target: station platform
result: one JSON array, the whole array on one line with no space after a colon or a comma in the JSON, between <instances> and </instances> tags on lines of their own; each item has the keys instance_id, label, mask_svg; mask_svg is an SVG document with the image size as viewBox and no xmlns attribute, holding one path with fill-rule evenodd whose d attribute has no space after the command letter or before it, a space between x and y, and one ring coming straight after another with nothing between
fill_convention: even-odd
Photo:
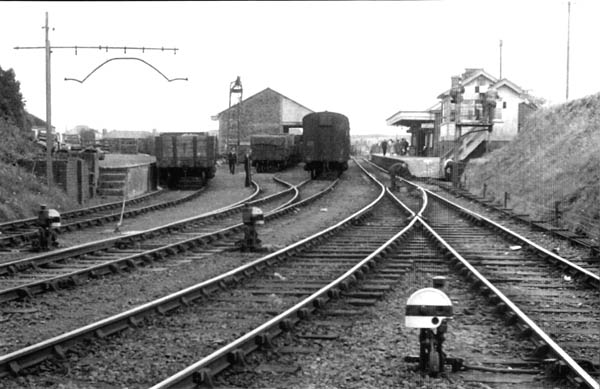
<instances>
[{"instance_id":1,"label":"station platform","mask_svg":"<svg viewBox=\"0 0 600 389\"><path fill-rule=\"evenodd\" d=\"M383 168L387 169L397 162L402 161L407 164L412 175L419 178L443 178L443 172L440 166L440 157L419 157L394 155L370 154L370 161Z\"/></svg>"},{"instance_id":2,"label":"station platform","mask_svg":"<svg viewBox=\"0 0 600 389\"><path fill-rule=\"evenodd\" d=\"M117 196L131 198L138 196L157 189L156 157L145 154L124 154L110 153L105 155L103 160L99 161L98 195L103 196Z\"/></svg>"}]
</instances>

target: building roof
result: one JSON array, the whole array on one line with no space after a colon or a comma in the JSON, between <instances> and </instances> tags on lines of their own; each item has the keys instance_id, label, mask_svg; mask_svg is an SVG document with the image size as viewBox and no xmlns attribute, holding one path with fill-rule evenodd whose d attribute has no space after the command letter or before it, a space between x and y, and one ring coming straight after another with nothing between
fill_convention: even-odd
<instances>
[{"instance_id":1,"label":"building roof","mask_svg":"<svg viewBox=\"0 0 600 389\"><path fill-rule=\"evenodd\" d=\"M110 131L106 132L108 133L103 134L103 138L107 139L108 138L142 138L151 137L153 133L146 131L125 131L114 130Z\"/></svg>"},{"instance_id":2,"label":"building roof","mask_svg":"<svg viewBox=\"0 0 600 389\"><path fill-rule=\"evenodd\" d=\"M266 93L274 93L283 98L288 100L301 107L311 112L315 112L310 109L288 97L268 87L263 90L249 97L244 100L242 100L242 104L250 101L260 95ZM235 108L238 104L236 104L220 112L216 116L210 117L214 120L218 120L221 115L230 110Z\"/></svg>"},{"instance_id":3,"label":"building roof","mask_svg":"<svg viewBox=\"0 0 600 389\"><path fill-rule=\"evenodd\" d=\"M503 78L495 83L495 84L491 85L492 88L498 89L503 86L506 86L512 89L520 95L524 93L525 91L520 87L506 78Z\"/></svg>"},{"instance_id":4,"label":"building roof","mask_svg":"<svg viewBox=\"0 0 600 389\"><path fill-rule=\"evenodd\" d=\"M386 120L386 125L408 126L425 123L433 123L435 119L434 113L430 111L399 111Z\"/></svg>"},{"instance_id":5,"label":"building roof","mask_svg":"<svg viewBox=\"0 0 600 389\"><path fill-rule=\"evenodd\" d=\"M462 85L467 85L479 77L482 76L488 79L491 83L490 87L497 89L503 86L506 86L513 90L520 95L525 92L523 89L513 82L505 78L498 79L486 72L482 69L466 69L462 76ZM450 93L450 88L438 96L438 99L442 99Z\"/></svg>"},{"instance_id":6,"label":"building roof","mask_svg":"<svg viewBox=\"0 0 600 389\"><path fill-rule=\"evenodd\" d=\"M499 80L486 72L482 69L467 68L462 75L462 86L467 85L478 78L478 77L482 76L486 78L493 84ZM438 99L441 99L450 94L450 89L444 90L444 92L437 96Z\"/></svg>"}]
</instances>

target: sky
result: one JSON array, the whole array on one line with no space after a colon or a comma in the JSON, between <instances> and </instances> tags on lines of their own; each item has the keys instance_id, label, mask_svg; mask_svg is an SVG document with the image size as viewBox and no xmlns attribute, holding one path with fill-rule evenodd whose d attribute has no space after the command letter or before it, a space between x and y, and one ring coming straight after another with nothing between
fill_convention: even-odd
<instances>
[{"instance_id":1,"label":"sky","mask_svg":"<svg viewBox=\"0 0 600 389\"><path fill-rule=\"evenodd\" d=\"M228 108L230 83L241 76L244 99L269 87L315 111L335 111L349 116L352 134L395 134L398 128L386 126L386 119L400 110L425 110L437 102L437 96L450 87L450 77L462 73L465 68L482 68L495 77L499 77L500 59L499 41L502 40L502 75L550 104L560 104L566 100L567 28L567 0L442 0L432 1L205 2L0 2L0 68L15 70L28 111L46 120L45 54L43 49L15 50L16 46L44 46L45 11L49 14L51 46L95 46L176 47L178 53L87 49L54 49L51 56L52 123L60 133L82 124L97 129L143 131L208 131L218 129L218 123L210 118ZM600 56L598 43L600 36L600 0L575 0L571 2L569 100L600 92ZM169 82L149 66L138 60L114 60L101 67L83 83L64 80L68 78L83 79L107 59L134 57L149 63L168 78L189 78L185 81Z\"/></svg>"}]
</instances>

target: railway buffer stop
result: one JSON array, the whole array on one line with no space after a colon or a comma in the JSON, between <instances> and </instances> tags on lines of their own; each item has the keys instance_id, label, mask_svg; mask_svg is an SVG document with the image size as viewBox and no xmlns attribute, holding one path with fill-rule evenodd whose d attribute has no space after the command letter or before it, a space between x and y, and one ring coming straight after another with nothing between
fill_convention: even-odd
<instances>
[{"instance_id":1,"label":"railway buffer stop","mask_svg":"<svg viewBox=\"0 0 600 389\"><path fill-rule=\"evenodd\" d=\"M254 252L263 250L261 245L261 241L258 237L256 226L264 224L264 215L262 210L258 207L254 207L247 203L242 210L242 218L244 226L244 238L237 243L242 251L250 251Z\"/></svg>"},{"instance_id":2,"label":"railway buffer stop","mask_svg":"<svg viewBox=\"0 0 600 389\"><path fill-rule=\"evenodd\" d=\"M462 359L447 357L443 350L444 335L448 329L448 321L452 319L453 309L451 301L441 289L445 286L446 277L434 277L433 282L434 287L420 289L413 293L407 301L405 320L406 327L420 329L419 338L420 352L419 356L405 356L405 361L411 363L418 362L418 368L423 374L427 373L434 377L444 373L444 366L450 363L453 372L459 371L463 363Z\"/></svg>"}]
</instances>

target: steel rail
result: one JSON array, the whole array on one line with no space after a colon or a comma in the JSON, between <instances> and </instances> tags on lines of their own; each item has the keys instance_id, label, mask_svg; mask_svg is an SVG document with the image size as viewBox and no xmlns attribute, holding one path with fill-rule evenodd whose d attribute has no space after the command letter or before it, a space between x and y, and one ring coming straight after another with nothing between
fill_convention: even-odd
<instances>
[{"instance_id":1,"label":"steel rail","mask_svg":"<svg viewBox=\"0 0 600 389\"><path fill-rule=\"evenodd\" d=\"M99 212L108 211L115 208L115 204L122 207L123 201L116 203L110 203L68 212L60 214L63 220L62 226L53 229L59 233L84 226L105 222L116 219L120 216L121 212L115 213L102 214ZM3 225L4 230L0 232L0 248L9 248L29 241L37 235L37 218L28 218L5 223ZM166 201L164 202L127 210L124 214L125 217L135 216L139 214L149 212L159 208L169 207L177 205L183 202L189 201L200 195L205 188L179 199ZM131 204L137 204L148 197L132 199L133 201L125 202ZM87 218L81 218L87 215L90 216ZM152 196L154 196L159 193L153 193Z\"/></svg>"},{"instance_id":2,"label":"steel rail","mask_svg":"<svg viewBox=\"0 0 600 389\"><path fill-rule=\"evenodd\" d=\"M60 213L62 217L80 216L85 214L112 208L122 207L122 201L115 201L117 202L106 203L84 208L77 209ZM33 217L31 218L20 219L3 222L0 223L0 229L4 229L13 226L26 226L32 223L37 223L38 217ZM153 197L165 192L163 188L162 189L145 194L126 200L126 204L134 204L150 197Z\"/></svg>"},{"instance_id":3,"label":"steel rail","mask_svg":"<svg viewBox=\"0 0 600 389\"><path fill-rule=\"evenodd\" d=\"M163 314L177 308L182 305L187 305L195 300L223 287L230 281L234 280L238 277L244 277L256 270L264 267L275 261L300 249L318 238L334 229L331 227L320 234L316 234L275 252L205 281L129 310L57 336L2 356L0 356L0 378L9 374L16 374L22 369L39 363L53 355L64 356L68 349L79 340L95 335L103 337L138 324L140 319L156 311ZM322 195L332 190L337 184L337 179L329 187L318 193L278 211L279 215L289 212L303 204L307 204ZM269 219L278 216L273 213L264 217ZM241 228L241 223L227 228ZM340 222L333 227L339 228L344 225Z\"/></svg>"},{"instance_id":4,"label":"steel rail","mask_svg":"<svg viewBox=\"0 0 600 389\"><path fill-rule=\"evenodd\" d=\"M597 288L600 288L600 276L593 273L586 269L579 266L564 258L557 255L532 241L488 218L451 201L427 189L423 188L419 185L407 180L403 179L401 180L418 188L443 202L448 204L464 213L470 214L470 215L479 220L484 221L490 225L519 240L529 246L548 256L581 273L586 275L594 281ZM366 161L378 167L381 170L387 172L387 171L370 161Z\"/></svg>"},{"instance_id":5,"label":"steel rail","mask_svg":"<svg viewBox=\"0 0 600 389\"><path fill-rule=\"evenodd\" d=\"M549 346L556 355L568 365L570 369L586 383L590 388L599 389L599 384L575 361L522 311L509 299L481 274L439 235L435 231L424 219L420 213L417 218L433 238L434 237L482 283L491 291L524 323L543 341ZM430 195L437 199L454 207L461 212L466 213L479 220L484 221L489 224L505 233L514 237L545 254L591 277L597 281L598 277L592 273L547 250L526 238L477 213L467 209L412 182L402 179L409 184L420 188L425 196ZM380 167L379 167L380 170L387 171ZM372 162L367 161L376 166Z\"/></svg>"},{"instance_id":6,"label":"steel rail","mask_svg":"<svg viewBox=\"0 0 600 389\"><path fill-rule=\"evenodd\" d=\"M532 241L484 216L461 206L445 198L426 189L425 191L439 200L448 204L464 213L472 215L473 217L484 221L495 228L519 240L525 244L546 255L585 275L594 281L596 288L600 288L600 276L591 272L572 262L546 249Z\"/></svg>"},{"instance_id":7,"label":"steel rail","mask_svg":"<svg viewBox=\"0 0 600 389\"><path fill-rule=\"evenodd\" d=\"M491 291L511 310L518 316L520 320L533 330L533 332L549 346L555 354L567 364L571 370L575 373L591 388L596 389L600 388L598 383L575 361L557 344L532 320L522 311L508 298L489 281L472 265L465 259L430 226L421 218L417 218L421 224L429 233L433 237L441 243L448 252L449 252L457 259L483 284Z\"/></svg>"},{"instance_id":8,"label":"steel rail","mask_svg":"<svg viewBox=\"0 0 600 389\"><path fill-rule=\"evenodd\" d=\"M388 193L399 202L399 204L407 210L413 217L417 216L422 217L422 213L424 212L427 207L428 203L428 197L425 192L423 188L416 184L401 177L397 177L402 181L412 186L421 191L421 193L423 198L423 202L420 209L416 214L396 197L396 196L388 187L387 189ZM363 158L363 160L372 166L384 173L389 174L389 171L383 168L369 160Z\"/></svg>"},{"instance_id":9,"label":"steel rail","mask_svg":"<svg viewBox=\"0 0 600 389\"><path fill-rule=\"evenodd\" d=\"M313 180L309 179L302 182L297 185L293 185L294 191L295 191L295 195L289 200L285 203L279 206L271 211L275 211L286 207L292 204L297 201L298 201L300 194L298 188L299 188L307 184L307 183L312 181ZM274 177L274 179L280 181L284 183L288 183L277 177Z\"/></svg>"},{"instance_id":10,"label":"steel rail","mask_svg":"<svg viewBox=\"0 0 600 389\"><path fill-rule=\"evenodd\" d=\"M353 277L375 259L384 253L402 236L408 231L412 229L418 218L413 217L407 226L362 260L336 279L285 311L252 330L244 335L161 382L151 387L151 389L181 388L196 387L194 376L212 364L224 358L247 343L254 341L262 334L282 324L286 319L295 315L300 316L301 311L312 304L314 305L331 291L334 290ZM361 215L374 207L388 192L383 184L365 170L361 165L357 163L370 178L380 186L381 192L375 200L346 219L335 225L306 239L310 239L314 237L324 235L328 231Z\"/></svg>"},{"instance_id":11,"label":"steel rail","mask_svg":"<svg viewBox=\"0 0 600 389\"><path fill-rule=\"evenodd\" d=\"M105 274L128 269L147 262L152 258L162 258L180 250L184 250L191 245L206 244L217 239L221 236L236 232L242 228L243 224L240 223L208 233L199 234L191 238L174 243L108 261L102 263L52 277L38 280L6 289L0 290L0 303L9 301L24 297L32 297L47 290L57 290L62 286L69 284L74 285L84 276L88 274L94 276L102 274L103 269ZM285 207L280 206L265 215L268 220L278 213L278 211ZM298 197L298 192L296 188L296 194L293 198L294 202ZM310 179L298 185L303 185L310 181ZM269 197L280 196L280 192ZM279 179L283 183L295 186ZM333 186L324 190L329 191ZM319 196L320 192L314 195ZM311 201L310 197L306 200Z\"/></svg>"},{"instance_id":12,"label":"steel rail","mask_svg":"<svg viewBox=\"0 0 600 389\"><path fill-rule=\"evenodd\" d=\"M118 243L123 242L129 242L135 239L143 239L144 236L155 234L163 230L173 229L181 225L201 220L215 216L222 213L232 212L242 207L245 203L249 202L257 196L260 192L260 188L254 181L255 190L251 195L244 199L221 208L199 215L180 220L139 232L125 236L113 237L86 243L42 254L8 262L0 263L0 275L11 273L18 269L36 264L43 264L60 260L98 250L112 247Z\"/></svg>"}]
</instances>

